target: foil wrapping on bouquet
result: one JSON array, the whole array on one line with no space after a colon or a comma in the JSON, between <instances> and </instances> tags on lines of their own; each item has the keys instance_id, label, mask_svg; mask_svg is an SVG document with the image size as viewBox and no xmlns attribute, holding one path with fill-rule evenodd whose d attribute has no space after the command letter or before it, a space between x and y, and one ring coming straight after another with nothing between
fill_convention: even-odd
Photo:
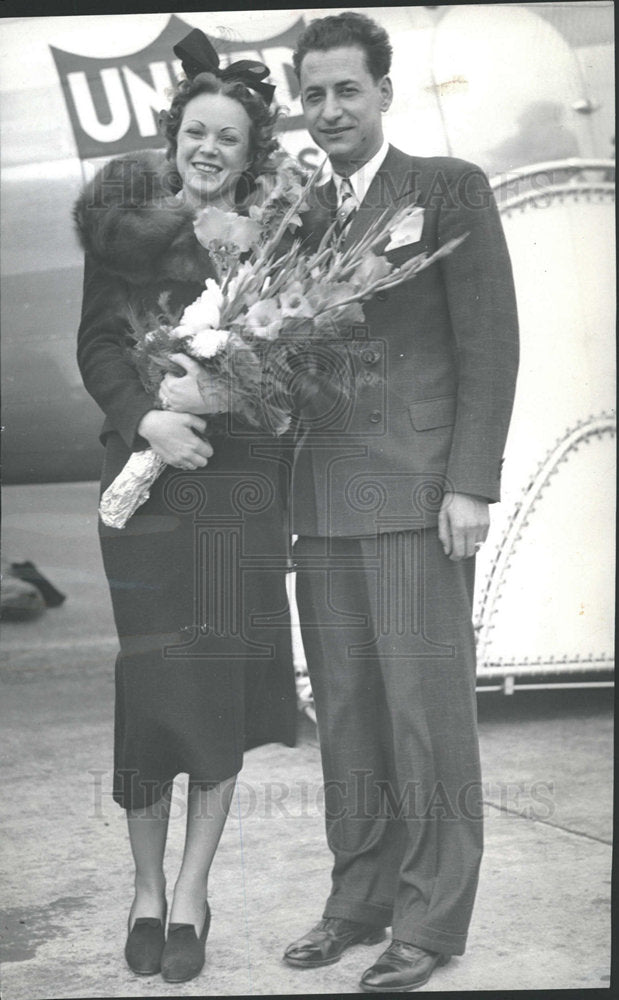
<instances>
[{"instance_id":1,"label":"foil wrapping on bouquet","mask_svg":"<svg viewBox=\"0 0 619 1000\"><path fill-rule=\"evenodd\" d=\"M102 495L99 507L100 518L106 526L121 529L135 512L150 496L150 488L167 464L150 448L145 450L132 453L129 459L121 471Z\"/></svg>"}]
</instances>

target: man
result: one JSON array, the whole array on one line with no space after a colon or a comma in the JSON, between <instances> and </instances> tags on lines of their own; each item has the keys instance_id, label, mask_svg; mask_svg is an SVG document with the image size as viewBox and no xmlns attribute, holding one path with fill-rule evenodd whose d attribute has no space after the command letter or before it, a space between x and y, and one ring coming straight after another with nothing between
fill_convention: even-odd
<instances>
[{"instance_id":1,"label":"man","mask_svg":"<svg viewBox=\"0 0 619 1000\"><path fill-rule=\"evenodd\" d=\"M485 540L489 526L488 503L498 501L501 459L512 407L517 363L517 319L510 264L498 214L486 178L476 166L456 159L410 157L384 142L381 119L392 101L389 40L384 30L364 15L349 12L312 22L301 35L294 58L309 133L330 159L334 178L316 193L305 227L314 243L336 217L343 249L356 240L385 209L420 206L407 236L386 255L395 265L467 233L462 245L414 279L365 303L366 325L341 342L352 374L346 406L337 406L325 392L323 409L313 400L297 446L293 482L293 530L296 534L297 598L317 716L325 784L327 840L334 855L331 890L321 922L285 950L285 961L296 967L316 967L335 962L349 946L383 940L385 927L392 926L393 942L360 981L366 992L410 991L428 981L435 967L464 952L482 852L481 790L476 726L474 637L471 620L475 552Z\"/></svg>"}]
</instances>

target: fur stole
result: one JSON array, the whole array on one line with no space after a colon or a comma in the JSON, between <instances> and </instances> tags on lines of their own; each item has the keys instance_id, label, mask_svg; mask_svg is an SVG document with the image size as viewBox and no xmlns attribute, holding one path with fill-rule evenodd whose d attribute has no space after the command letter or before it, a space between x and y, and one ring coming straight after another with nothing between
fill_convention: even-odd
<instances>
[{"instance_id":1,"label":"fur stole","mask_svg":"<svg viewBox=\"0 0 619 1000\"><path fill-rule=\"evenodd\" d=\"M214 273L208 252L196 240L193 229L193 211L174 196L172 180L174 169L161 152L135 154L115 159L106 164L83 190L74 207L74 218L79 239L85 251L104 269L134 285L164 285L168 282L202 282Z\"/></svg>"}]
</instances>

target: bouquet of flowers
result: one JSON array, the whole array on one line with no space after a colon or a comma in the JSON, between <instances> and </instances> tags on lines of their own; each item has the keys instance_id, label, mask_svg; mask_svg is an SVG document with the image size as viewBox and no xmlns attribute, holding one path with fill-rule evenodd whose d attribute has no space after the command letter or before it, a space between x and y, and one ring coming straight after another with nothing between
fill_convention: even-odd
<instances>
[{"instance_id":1,"label":"bouquet of flowers","mask_svg":"<svg viewBox=\"0 0 619 1000\"><path fill-rule=\"evenodd\" d=\"M331 224L314 253L305 254L298 240L282 250L283 236L299 227L308 194L321 168L303 186L300 168L287 156L279 164L272 187L260 207L252 206L247 217L206 206L194 221L195 236L209 251L218 277L206 279L204 292L177 317L169 316L165 296L159 302L163 314L146 327L135 321L133 357L143 383L158 405L165 405L158 397L161 380L167 372L180 372L170 355L181 352L198 362L204 373L205 412L209 409L208 398L219 397L220 403L214 407L241 418L248 426L279 435L288 428L294 406L289 390L295 375L294 358L306 353L310 342L338 337L343 329L365 321L361 303L379 292L407 281L454 249L465 237L448 242L432 255L419 254L397 268L383 256L391 248L406 243L407 229L418 227L418 205L382 214L359 240L344 250L336 236L336 223ZM165 466L152 449L134 453L101 499L100 514L106 526L121 527L149 495L149 488Z\"/></svg>"}]
</instances>

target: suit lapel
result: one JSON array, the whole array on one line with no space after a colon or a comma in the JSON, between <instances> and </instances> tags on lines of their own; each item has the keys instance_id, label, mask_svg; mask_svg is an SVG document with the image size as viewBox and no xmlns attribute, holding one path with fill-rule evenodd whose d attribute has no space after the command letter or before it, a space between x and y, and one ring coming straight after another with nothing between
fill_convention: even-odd
<instances>
[{"instance_id":1,"label":"suit lapel","mask_svg":"<svg viewBox=\"0 0 619 1000\"><path fill-rule=\"evenodd\" d=\"M305 247L311 252L317 248L324 234L334 219L337 206L337 196L334 182L331 178L327 183L316 187L310 192L308 199L308 209L303 215L303 225L301 234Z\"/></svg>"},{"instance_id":2,"label":"suit lapel","mask_svg":"<svg viewBox=\"0 0 619 1000\"><path fill-rule=\"evenodd\" d=\"M408 202L412 204L418 196L419 174L414 168L414 159L390 145L384 161L374 178L359 209L355 212L343 241L343 247L349 246L363 235L371 224L390 208L394 211ZM318 186L310 193L308 209L303 218L302 238L308 251L315 250L329 225L334 221L337 204L337 196L334 182L331 178L326 184Z\"/></svg>"},{"instance_id":3,"label":"suit lapel","mask_svg":"<svg viewBox=\"0 0 619 1000\"><path fill-rule=\"evenodd\" d=\"M413 168L413 158L390 145L384 161L374 178L361 205L354 215L344 240L344 247L351 245L365 233L370 225L388 209L396 210L408 201L412 204L418 192L418 177Z\"/></svg>"}]
</instances>

